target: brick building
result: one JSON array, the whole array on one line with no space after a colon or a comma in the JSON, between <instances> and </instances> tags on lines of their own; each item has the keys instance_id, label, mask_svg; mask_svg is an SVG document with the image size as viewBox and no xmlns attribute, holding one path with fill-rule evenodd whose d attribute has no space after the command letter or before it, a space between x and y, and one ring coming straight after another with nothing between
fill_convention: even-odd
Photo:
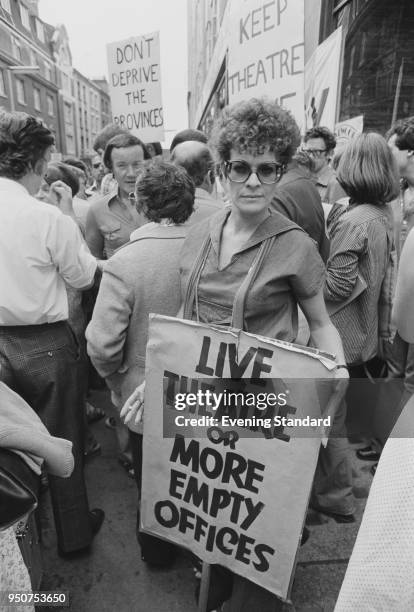
<instances>
[{"instance_id":1,"label":"brick building","mask_svg":"<svg viewBox=\"0 0 414 612\"><path fill-rule=\"evenodd\" d=\"M0 106L8 110L22 111L41 118L55 135L57 151L63 155L87 156L91 154L93 140L96 135L111 119L110 99L105 86L105 78L95 83L73 68L68 35L65 26L53 26L40 19L38 8L39 0L0 0Z\"/></svg>"}]
</instances>

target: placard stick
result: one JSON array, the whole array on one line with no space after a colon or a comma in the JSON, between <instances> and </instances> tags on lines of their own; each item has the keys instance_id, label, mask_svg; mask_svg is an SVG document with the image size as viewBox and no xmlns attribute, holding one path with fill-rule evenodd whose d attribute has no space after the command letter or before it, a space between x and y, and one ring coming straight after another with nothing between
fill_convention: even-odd
<instances>
[{"instance_id":1,"label":"placard stick","mask_svg":"<svg viewBox=\"0 0 414 612\"><path fill-rule=\"evenodd\" d=\"M283 608L283 602L270 592L242 577L234 575L232 595L229 601L225 604L224 608L225 612L248 612L252 610L260 610L260 612L281 612Z\"/></svg>"},{"instance_id":2,"label":"placard stick","mask_svg":"<svg viewBox=\"0 0 414 612\"><path fill-rule=\"evenodd\" d=\"M202 574L201 579L199 599L198 608L198 612L207 612L208 595L209 591L211 570L211 565L203 561L202 568Z\"/></svg>"}]
</instances>

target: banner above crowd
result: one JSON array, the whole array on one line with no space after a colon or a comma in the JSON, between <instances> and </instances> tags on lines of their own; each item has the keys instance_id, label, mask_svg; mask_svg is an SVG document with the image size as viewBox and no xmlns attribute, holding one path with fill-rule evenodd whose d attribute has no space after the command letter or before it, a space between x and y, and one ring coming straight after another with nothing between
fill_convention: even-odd
<instances>
[{"instance_id":1,"label":"banner above crowd","mask_svg":"<svg viewBox=\"0 0 414 612\"><path fill-rule=\"evenodd\" d=\"M340 73L340 63L342 43L342 27L339 27L322 43L316 49L306 64L305 71L305 114L306 130L315 126L324 126L333 131L335 126Z\"/></svg>"},{"instance_id":2,"label":"banner above crowd","mask_svg":"<svg viewBox=\"0 0 414 612\"><path fill-rule=\"evenodd\" d=\"M160 63L160 52L159 31L154 33L108 44L107 49L109 80L109 89L111 100L113 119L115 123L140 137L145 142L155 142L164 140L164 123L161 90Z\"/></svg>"},{"instance_id":3,"label":"banner above crowd","mask_svg":"<svg viewBox=\"0 0 414 612\"><path fill-rule=\"evenodd\" d=\"M228 48L228 91L230 104L245 99L267 95L292 112L301 127L303 123L304 93L304 0L245 0L241 2L237 0L234 3L234 27L231 31Z\"/></svg>"},{"instance_id":4,"label":"banner above crowd","mask_svg":"<svg viewBox=\"0 0 414 612\"><path fill-rule=\"evenodd\" d=\"M363 115L358 115L360 116L353 117L337 123L335 126L334 134L335 134L337 144L336 146L336 150L340 150L344 148L348 142L356 137L363 132Z\"/></svg>"},{"instance_id":5,"label":"banner above crowd","mask_svg":"<svg viewBox=\"0 0 414 612\"><path fill-rule=\"evenodd\" d=\"M323 427L311 426L308 437L299 435L288 417L315 419L319 418L329 394L320 388L320 378L331 379L334 362L316 351L234 330L223 330L174 318L151 315L146 361L145 420L144 424L142 524L145 531L185 547L206 562L219 564L284 598L288 596L319 450ZM233 382L244 389L237 395L237 407L225 386ZM255 390L253 404L248 403L248 389ZM291 385L291 375L302 378L301 384ZM203 401L209 397L219 398L216 404Z\"/></svg>"}]
</instances>

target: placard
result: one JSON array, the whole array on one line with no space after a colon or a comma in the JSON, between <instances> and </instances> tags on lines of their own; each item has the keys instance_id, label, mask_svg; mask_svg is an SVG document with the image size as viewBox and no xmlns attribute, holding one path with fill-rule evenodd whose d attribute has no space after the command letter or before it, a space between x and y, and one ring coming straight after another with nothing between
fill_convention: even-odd
<instances>
[{"instance_id":1,"label":"placard","mask_svg":"<svg viewBox=\"0 0 414 612\"><path fill-rule=\"evenodd\" d=\"M234 22L228 47L228 82L229 100L231 104L241 100L265 95L275 100L282 106L292 112L299 125L303 126L304 104L304 0L245 0L241 2L237 0L233 2Z\"/></svg>"},{"instance_id":2,"label":"placard","mask_svg":"<svg viewBox=\"0 0 414 612\"><path fill-rule=\"evenodd\" d=\"M159 31L154 33L107 44L107 49L109 80L109 89L114 122L141 138L145 142L164 141L164 123L161 90L160 63L160 50Z\"/></svg>"},{"instance_id":3,"label":"placard","mask_svg":"<svg viewBox=\"0 0 414 612\"><path fill-rule=\"evenodd\" d=\"M316 379L332 377L333 361L314 350L233 330L224 330L193 322L150 314L149 337L147 348L141 517L143 530L189 549L206 562L220 564L283 598L288 596L323 431L320 423L312 425L321 416L324 400ZM253 410L242 410L236 414L226 408L223 398L229 378L250 384L242 394L256 387ZM297 435L300 427L293 424L293 419L310 419L309 436ZM290 384L290 375L303 382L295 387ZM216 404L203 401L207 397L215 397ZM269 417L269 426L257 419Z\"/></svg>"}]
</instances>

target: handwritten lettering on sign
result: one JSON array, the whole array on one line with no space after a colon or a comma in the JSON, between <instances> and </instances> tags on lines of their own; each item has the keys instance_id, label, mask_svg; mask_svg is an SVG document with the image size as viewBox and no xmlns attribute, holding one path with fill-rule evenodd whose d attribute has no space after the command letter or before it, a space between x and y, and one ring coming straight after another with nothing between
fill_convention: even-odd
<instances>
[{"instance_id":1,"label":"handwritten lettering on sign","mask_svg":"<svg viewBox=\"0 0 414 612\"><path fill-rule=\"evenodd\" d=\"M293 112L299 123L303 123L304 35L303 0L274 0L263 3L252 0L247 0L243 3L235 2L234 7L238 27L233 30L229 46L229 69L228 73L229 95L231 102L252 97L267 95Z\"/></svg>"},{"instance_id":2,"label":"handwritten lettering on sign","mask_svg":"<svg viewBox=\"0 0 414 612\"><path fill-rule=\"evenodd\" d=\"M157 32L149 35L133 38L108 45L109 83L114 122L138 135L143 141L162 141L164 137L164 127L163 109L161 99L161 92L159 50L159 36Z\"/></svg>"}]
</instances>

